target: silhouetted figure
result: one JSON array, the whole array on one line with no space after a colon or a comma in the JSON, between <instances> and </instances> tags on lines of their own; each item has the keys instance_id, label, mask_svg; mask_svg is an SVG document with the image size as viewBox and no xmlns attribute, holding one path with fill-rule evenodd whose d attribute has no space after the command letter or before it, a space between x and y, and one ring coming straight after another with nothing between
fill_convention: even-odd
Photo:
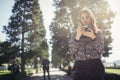
<instances>
[{"instance_id":1,"label":"silhouetted figure","mask_svg":"<svg viewBox=\"0 0 120 80\"><path fill-rule=\"evenodd\" d=\"M15 78L20 71L19 70L19 65L18 61L14 55L11 59L11 65L8 65L8 70L10 70L12 75L11 80L17 80Z\"/></svg>"},{"instance_id":2,"label":"silhouetted figure","mask_svg":"<svg viewBox=\"0 0 120 80\"><path fill-rule=\"evenodd\" d=\"M12 74L16 74L20 72L19 69L19 65L18 61L14 55L11 60L11 65L8 65L8 70L10 70Z\"/></svg>"},{"instance_id":3,"label":"silhouetted figure","mask_svg":"<svg viewBox=\"0 0 120 80\"><path fill-rule=\"evenodd\" d=\"M71 73L72 67L70 65L68 66L67 75L71 75Z\"/></svg>"},{"instance_id":4,"label":"silhouetted figure","mask_svg":"<svg viewBox=\"0 0 120 80\"><path fill-rule=\"evenodd\" d=\"M48 80L50 80L49 67L50 61L46 58L44 58L42 62L43 67L43 71L44 75L43 74L44 80L46 80L46 75L45 77L46 70L48 74Z\"/></svg>"}]
</instances>

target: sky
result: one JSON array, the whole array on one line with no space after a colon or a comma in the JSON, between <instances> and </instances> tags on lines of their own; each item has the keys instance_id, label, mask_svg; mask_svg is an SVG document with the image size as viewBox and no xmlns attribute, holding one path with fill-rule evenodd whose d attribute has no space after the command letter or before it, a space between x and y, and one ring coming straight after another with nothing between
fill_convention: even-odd
<instances>
[{"instance_id":1,"label":"sky","mask_svg":"<svg viewBox=\"0 0 120 80\"><path fill-rule=\"evenodd\" d=\"M119 0L106 0L109 2L110 6L110 7L112 10L112 11L116 12L116 17L115 15L114 21L112 25L111 32L112 30L112 36L113 40L112 45L113 46L112 53L114 53L110 55L109 58L105 58L107 61L108 62L114 61L119 59L120 61L120 36L119 38L120 34L119 28L120 22L120 9ZM1 11L0 16L0 39L1 41L5 41L6 40L6 36L3 32L2 34L3 29L2 31L2 26L7 25L9 20L9 16L10 17L12 13L11 11L12 7L14 4L14 0L0 0L0 13ZM53 0L39 0L40 7L43 13L43 16L45 27L47 31L46 38L48 39L48 43L51 37L49 34L50 34L49 27L49 26L51 22L54 17L54 12L53 14L54 9L53 5L52 7ZM50 51L53 49L51 48L49 48L49 51L51 57L51 53ZM52 58L50 57L49 57L50 60Z\"/></svg>"},{"instance_id":2,"label":"sky","mask_svg":"<svg viewBox=\"0 0 120 80\"><path fill-rule=\"evenodd\" d=\"M112 43L113 49L112 50L113 54L110 55L109 58L106 58L108 62L114 61L119 59L120 61L120 36L119 38L120 34L120 30L119 32L120 28L120 25L119 27L120 23L120 7L119 0L107 0L109 3L112 10L112 11L116 12L116 17L115 15L114 21L112 25L112 29L111 27L113 41Z\"/></svg>"},{"instance_id":3,"label":"sky","mask_svg":"<svg viewBox=\"0 0 120 80\"><path fill-rule=\"evenodd\" d=\"M8 24L8 20L11 14L12 14L11 10L14 3L13 4L14 0L8 0L10 1L6 0L0 0L0 40L2 41L6 40L6 38L5 34L2 33L3 30L2 27L3 26L7 24Z\"/></svg>"},{"instance_id":4,"label":"sky","mask_svg":"<svg viewBox=\"0 0 120 80\"><path fill-rule=\"evenodd\" d=\"M49 60L51 61L52 60L52 56L51 51L52 51L52 47L50 46L53 46L49 44L49 42L51 38L50 32L49 29L49 25L50 25L52 20L54 17L54 12L53 11L55 10L52 5L53 4L53 0L39 0L40 7L42 11L43 15L43 16L45 27L47 31L46 30L46 35L47 41L49 45L48 54L49 52Z\"/></svg>"}]
</instances>

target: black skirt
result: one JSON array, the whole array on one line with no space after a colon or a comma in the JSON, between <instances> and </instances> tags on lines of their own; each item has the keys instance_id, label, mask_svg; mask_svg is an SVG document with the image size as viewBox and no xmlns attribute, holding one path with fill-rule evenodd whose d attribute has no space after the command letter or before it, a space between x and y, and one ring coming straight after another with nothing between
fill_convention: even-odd
<instances>
[{"instance_id":1,"label":"black skirt","mask_svg":"<svg viewBox=\"0 0 120 80\"><path fill-rule=\"evenodd\" d=\"M103 65L100 59L91 59L93 60L81 61L76 61L75 64L75 72L73 80L104 80L105 72L104 66Z\"/></svg>"}]
</instances>

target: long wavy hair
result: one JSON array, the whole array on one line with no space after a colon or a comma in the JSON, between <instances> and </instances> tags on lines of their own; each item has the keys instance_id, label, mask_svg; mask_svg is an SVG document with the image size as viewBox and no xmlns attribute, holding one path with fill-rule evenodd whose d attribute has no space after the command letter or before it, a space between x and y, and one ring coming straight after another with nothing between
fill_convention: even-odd
<instances>
[{"instance_id":1,"label":"long wavy hair","mask_svg":"<svg viewBox=\"0 0 120 80\"><path fill-rule=\"evenodd\" d=\"M82 25L83 25L81 21L81 14L86 13L84 14L88 14L89 18L90 16L91 22L90 26L93 27L94 32L97 33L99 31L100 31L97 27L96 23L96 19L94 15L91 10L87 8L83 8L80 12L80 21Z\"/></svg>"}]
</instances>

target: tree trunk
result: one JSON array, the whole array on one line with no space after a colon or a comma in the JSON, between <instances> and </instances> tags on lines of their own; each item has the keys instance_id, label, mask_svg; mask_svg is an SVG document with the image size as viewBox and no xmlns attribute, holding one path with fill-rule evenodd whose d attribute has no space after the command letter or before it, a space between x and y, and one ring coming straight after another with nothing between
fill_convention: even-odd
<instances>
[{"instance_id":1,"label":"tree trunk","mask_svg":"<svg viewBox=\"0 0 120 80\"><path fill-rule=\"evenodd\" d=\"M21 57L21 72L25 72L25 64L24 51L24 32L22 32L22 37L21 48L22 52Z\"/></svg>"}]
</instances>

